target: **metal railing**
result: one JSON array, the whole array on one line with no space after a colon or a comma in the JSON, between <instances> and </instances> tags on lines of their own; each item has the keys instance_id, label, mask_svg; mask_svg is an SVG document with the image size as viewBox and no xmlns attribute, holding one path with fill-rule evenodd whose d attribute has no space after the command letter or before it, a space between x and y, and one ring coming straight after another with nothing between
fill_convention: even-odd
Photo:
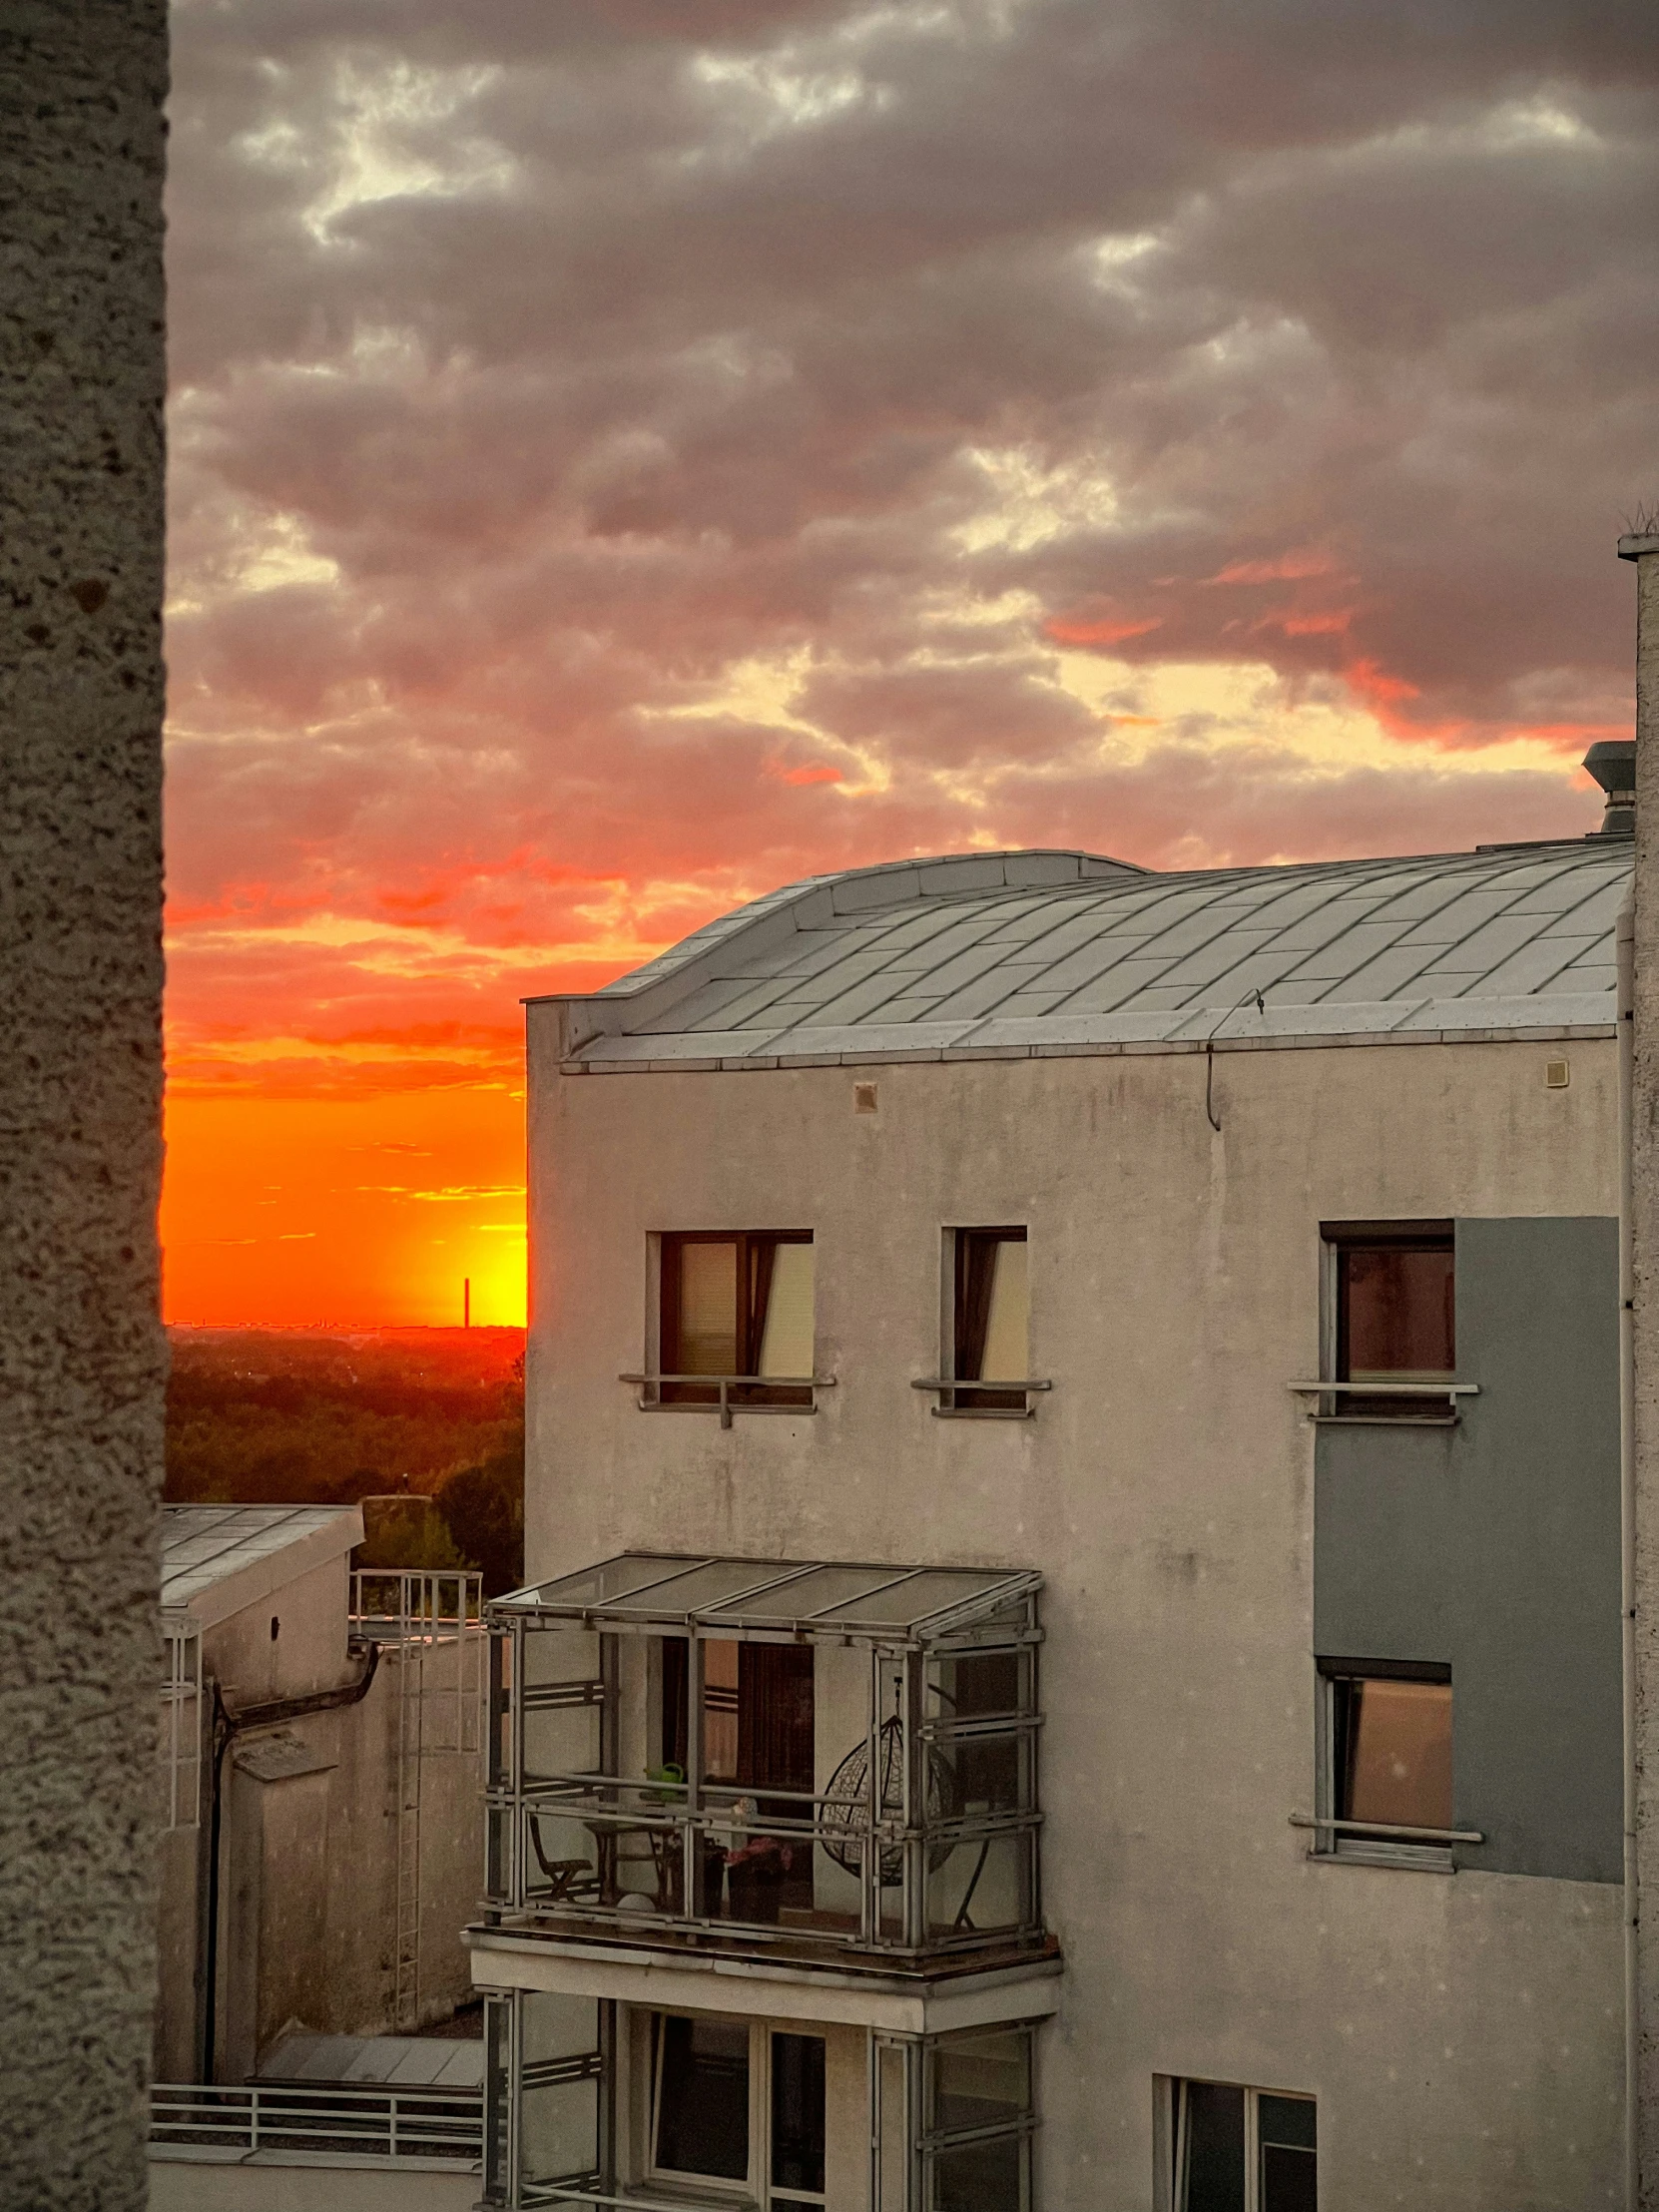
<instances>
[{"instance_id":1,"label":"metal railing","mask_svg":"<svg viewBox=\"0 0 1659 2212\"><path fill-rule=\"evenodd\" d=\"M303 2152L310 2157L382 2158L389 2162L444 2160L463 2165L481 2162L483 2133L482 2090L461 2089L325 2088L296 2083L257 2083L244 2086L212 2084L157 2084L151 2090L151 2147L155 2154L251 2156L258 2153Z\"/></svg>"},{"instance_id":2,"label":"metal railing","mask_svg":"<svg viewBox=\"0 0 1659 2212\"><path fill-rule=\"evenodd\" d=\"M935 1377L911 1380L911 1389L936 1393L941 1401L929 1410L938 1417L983 1418L1028 1418L1035 1410L1027 1394L1053 1390L1053 1381L1048 1379L975 1379ZM1027 1400L1018 1407L962 1405L955 1402L956 1397L996 1395L1013 1396L1016 1392Z\"/></svg>"},{"instance_id":3,"label":"metal railing","mask_svg":"<svg viewBox=\"0 0 1659 2212\"><path fill-rule=\"evenodd\" d=\"M1032 1806L946 1815L941 1808L922 1827L895 1816L872 1818L866 1808L804 1793L769 1791L763 1808L753 1795L708 1791L697 1810L665 1801L679 1794L669 1786L640 1787L601 1778L572 1776L489 1793L490 1863L487 1907L528 1916L739 1934L750 1939L925 1951L977 1946L990 1937L1029 1936L1040 1928L1035 1857L1042 1815ZM816 1904L826 1875L839 1878L834 1905ZM991 1889L1002 1893L987 1915Z\"/></svg>"},{"instance_id":4,"label":"metal railing","mask_svg":"<svg viewBox=\"0 0 1659 2212\"><path fill-rule=\"evenodd\" d=\"M202 1641L199 1621L188 1615L163 1617L168 1667L162 1683L162 1753L167 1769L167 1831L199 1826L202 1758Z\"/></svg>"},{"instance_id":5,"label":"metal railing","mask_svg":"<svg viewBox=\"0 0 1659 2212\"><path fill-rule=\"evenodd\" d=\"M721 1427L730 1428L734 1412L757 1413L794 1413L817 1412L816 1390L836 1385L833 1375L788 1376L681 1374L625 1372L617 1380L640 1387L642 1393L636 1401L640 1410L718 1410ZM718 1392L716 1396L663 1398L664 1385L677 1389L694 1387ZM765 1397L767 1391L799 1393L792 1401Z\"/></svg>"},{"instance_id":6,"label":"metal railing","mask_svg":"<svg viewBox=\"0 0 1659 2212\"><path fill-rule=\"evenodd\" d=\"M1399 1401L1402 1405L1421 1400L1445 1400L1447 1412L1438 1418L1449 1420L1456 1418L1458 1398L1479 1395L1479 1384L1447 1381L1361 1381L1328 1379L1317 1382L1292 1382L1285 1386L1294 1394L1319 1398L1329 1395L1334 1399L1346 1395L1360 1400L1382 1399ZM1358 1416L1315 1413L1314 1418L1349 1418Z\"/></svg>"}]
</instances>

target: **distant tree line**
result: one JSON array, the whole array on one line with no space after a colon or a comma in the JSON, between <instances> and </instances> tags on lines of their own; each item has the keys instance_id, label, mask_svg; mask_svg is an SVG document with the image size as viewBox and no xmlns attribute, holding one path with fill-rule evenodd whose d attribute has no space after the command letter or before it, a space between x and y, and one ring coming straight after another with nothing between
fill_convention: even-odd
<instances>
[{"instance_id":1,"label":"distant tree line","mask_svg":"<svg viewBox=\"0 0 1659 2212\"><path fill-rule=\"evenodd\" d=\"M523 1478L523 1333L482 1330L383 1332L347 1337L270 1332L176 1332L168 1404L167 1497L174 1502L358 1502L364 1496L407 1489L431 1495L447 1530L452 1556L401 1560L409 1566L465 1564L483 1573L486 1595L514 1587L522 1580Z\"/></svg>"}]
</instances>

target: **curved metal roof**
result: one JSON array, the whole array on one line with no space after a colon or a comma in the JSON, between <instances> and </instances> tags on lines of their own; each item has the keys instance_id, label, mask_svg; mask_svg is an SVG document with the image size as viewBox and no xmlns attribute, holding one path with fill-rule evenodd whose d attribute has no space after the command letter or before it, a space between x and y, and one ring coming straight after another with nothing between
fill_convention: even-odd
<instances>
[{"instance_id":1,"label":"curved metal roof","mask_svg":"<svg viewBox=\"0 0 1659 2212\"><path fill-rule=\"evenodd\" d=\"M1614 925L1632 870L1629 840L1590 838L1449 854L1159 874L1090 854L984 854L816 878L738 910L574 1009L569 1054L583 1066L722 1064L1077 1048L1117 1043L1335 1035L1598 1028L1614 1020Z\"/></svg>"}]
</instances>

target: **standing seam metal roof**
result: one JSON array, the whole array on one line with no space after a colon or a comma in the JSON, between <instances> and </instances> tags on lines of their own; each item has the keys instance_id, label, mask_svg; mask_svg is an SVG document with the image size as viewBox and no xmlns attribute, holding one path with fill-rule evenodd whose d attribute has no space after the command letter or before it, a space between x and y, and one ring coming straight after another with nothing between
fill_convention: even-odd
<instances>
[{"instance_id":1,"label":"standing seam metal roof","mask_svg":"<svg viewBox=\"0 0 1659 2212\"><path fill-rule=\"evenodd\" d=\"M983 855L813 879L738 910L582 1004L599 1031L579 1053L588 1065L1200 1039L1224 1021L1227 1038L1601 1026L1614 1020L1614 925L1632 870L1629 841L1592 838L1453 854L1158 874L1092 855ZM1020 862L1067 866L1068 880L1010 881Z\"/></svg>"}]
</instances>

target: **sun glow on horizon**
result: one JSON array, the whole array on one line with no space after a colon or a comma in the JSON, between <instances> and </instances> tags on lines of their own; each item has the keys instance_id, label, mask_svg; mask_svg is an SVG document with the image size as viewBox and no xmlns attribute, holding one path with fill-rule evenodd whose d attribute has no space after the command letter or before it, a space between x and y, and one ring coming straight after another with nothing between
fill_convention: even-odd
<instances>
[{"instance_id":1,"label":"sun glow on horizon","mask_svg":"<svg viewBox=\"0 0 1659 2212\"><path fill-rule=\"evenodd\" d=\"M473 1325L523 1327L526 1313L522 1098L503 1088L445 1087L346 1097L204 1096L187 1090L169 1098L168 1169L162 1212L166 1321L181 1326L359 1327L461 1324L464 1282L470 1281Z\"/></svg>"}]
</instances>

